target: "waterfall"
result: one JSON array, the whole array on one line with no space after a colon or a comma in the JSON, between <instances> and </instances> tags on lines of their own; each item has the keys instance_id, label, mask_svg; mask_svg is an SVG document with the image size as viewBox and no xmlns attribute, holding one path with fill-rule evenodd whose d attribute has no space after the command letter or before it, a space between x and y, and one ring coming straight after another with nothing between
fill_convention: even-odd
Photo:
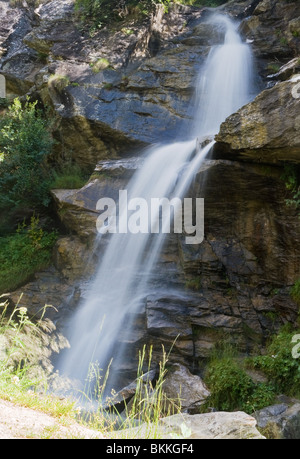
<instances>
[{"instance_id":1,"label":"waterfall","mask_svg":"<svg viewBox=\"0 0 300 459\"><path fill-rule=\"evenodd\" d=\"M71 348L64 353L58 366L60 373L82 381L86 378L90 363L97 361L100 367L105 371L111 358L118 360L118 355L122 355L121 349L116 349L117 337L126 330L130 334L130 322L128 317L139 310L145 302L149 286L148 280L154 268L169 230L163 227L156 235L149 230L159 222L161 217L160 210L156 208L149 222L149 213L151 198L183 199L194 176L214 144L214 140L203 148L198 147L198 137L216 134L222 121L250 99L249 91L251 79L252 58L250 48L242 42L234 22L223 16L215 16L209 20L215 26L224 30L224 43L212 48L199 78L196 97L197 107L190 129L192 140L178 141L173 144L154 146L147 150L142 167L136 171L127 188L126 193L120 194L119 211L119 221L114 233L100 236L109 239L95 276L90 285L86 299L76 312L70 323L71 336L69 338ZM135 202L136 207L129 210L123 202L126 196L127 202ZM128 231L129 218L133 218L135 231ZM105 222L111 225L116 222L113 215ZM149 204L143 208L143 203Z\"/></svg>"},{"instance_id":2,"label":"waterfall","mask_svg":"<svg viewBox=\"0 0 300 459\"><path fill-rule=\"evenodd\" d=\"M252 85L253 77L253 61L251 49L248 44L242 42L241 38L238 32L238 24L224 16L218 15L214 15L209 21L216 27L225 28L225 33L224 44L213 46L210 51L203 71L200 73L197 86L193 134L201 136L206 135L212 135L217 133L222 122L229 116L251 100L253 89Z\"/></svg>"}]
</instances>

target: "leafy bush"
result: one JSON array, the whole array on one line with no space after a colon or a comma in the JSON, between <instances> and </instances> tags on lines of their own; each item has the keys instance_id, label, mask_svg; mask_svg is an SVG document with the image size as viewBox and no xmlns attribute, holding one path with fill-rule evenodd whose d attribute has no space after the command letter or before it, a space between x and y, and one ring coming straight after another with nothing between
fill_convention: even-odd
<instances>
[{"instance_id":1,"label":"leafy bush","mask_svg":"<svg viewBox=\"0 0 300 459\"><path fill-rule=\"evenodd\" d=\"M45 232L39 225L39 218L32 217L30 226L26 228L24 224L20 226L16 233L12 235L0 238L0 263L1 267L0 276L0 293L7 292L16 288L25 283L32 277L34 273L44 268L50 263L52 255L52 249L57 238L56 232Z\"/></svg>"},{"instance_id":2,"label":"leafy bush","mask_svg":"<svg viewBox=\"0 0 300 459\"><path fill-rule=\"evenodd\" d=\"M220 348L222 349L214 351L206 369L205 376L205 382L210 390L211 394L203 407L205 412L209 406L219 410L230 411L241 410L250 414L273 403L275 397L274 386L270 383L255 383L250 376L246 373L244 362L239 359L234 350L230 347Z\"/></svg>"},{"instance_id":3,"label":"leafy bush","mask_svg":"<svg viewBox=\"0 0 300 459\"><path fill-rule=\"evenodd\" d=\"M211 391L211 395L208 402L215 408L220 410L231 411L239 408L245 405L250 395L253 388L253 383L251 379L231 357L223 357L223 358L212 361L208 368L205 381Z\"/></svg>"},{"instance_id":4,"label":"leafy bush","mask_svg":"<svg viewBox=\"0 0 300 459\"><path fill-rule=\"evenodd\" d=\"M295 397L300 397L300 359L294 358L292 351L296 341L292 341L294 336L300 334L300 330L295 330L290 325L282 327L278 334L273 336L267 346L263 355L248 358L243 360L239 359L231 349L223 349L214 352L206 369L205 381L211 393L211 395L203 408L206 409L212 406L219 410L234 410L239 409L251 414L255 411L274 403L276 395L283 394ZM261 371L267 377L267 382L261 383L255 383L247 373L247 368Z\"/></svg>"},{"instance_id":5,"label":"leafy bush","mask_svg":"<svg viewBox=\"0 0 300 459\"><path fill-rule=\"evenodd\" d=\"M300 334L300 330L294 330L289 326L284 326L279 333L272 338L266 349L266 355L258 356L250 359L250 361L254 367L263 371L271 382L274 384L276 392L279 393L283 392L287 395L294 396L300 396L300 360L293 357L292 350L295 345L292 341L293 335Z\"/></svg>"},{"instance_id":6,"label":"leafy bush","mask_svg":"<svg viewBox=\"0 0 300 459\"><path fill-rule=\"evenodd\" d=\"M42 114L36 107L36 102L31 103L27 100L23 107L20 99L15 99L5 115L0 120L0 209L4 209L16 207L21 203L24 205L28 204L35 207L42 205L46 206L50 203L49 188L50 173L46 163L46 159L52 148L52 139L48 129L49 123L43 118Z\"/></svg>"}]
</instances>

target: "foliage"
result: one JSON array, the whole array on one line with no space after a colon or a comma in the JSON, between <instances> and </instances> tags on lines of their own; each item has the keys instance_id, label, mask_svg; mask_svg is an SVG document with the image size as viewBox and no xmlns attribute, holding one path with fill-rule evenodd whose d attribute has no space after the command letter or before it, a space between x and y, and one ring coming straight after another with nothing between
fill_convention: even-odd
<instances>
[{"instance_id":1,"label":"foliage","mask_svg":"<svg viewBox=\"0 0 300 459\"><path fill-rule=\"evenodd\" d=\"M0 262L1 266L0 279L0 292L12 290L27 282L31 278L35 272L44 268L50 263L52 255L52 249L57 238L56 232L45 232L39 225L39 219L33 215L29 228L24 224L20 226L15 234L0 238Z\"/></svg>"},{"instance_id":2,"label":"foliage","mask_svg":"<svg viewBox=\"0 0 300 459\"><path fill-rule=\"evenodd\" d=\"M290 197L285 201L287 206L291 206L297 209L300 209L300 171L298 167L293 165L288 164L284 166L284 171L282 175L282 180L284 181L286 189L289 191Z\"/></svg>"},{"instance_id":3,"label":"foliage","mask_svg":"<svg viewBox=\"0 0 300 459\"><path fill-rule=\"evenodd\" d=\"M76 0L75 4L75 8L82 13L84 19L91 19L98 22L98 28L113 21L119 21L130 14L133 10L137 10L141 13L147 14L153 11L156 4L162 4L167 7L171 0L144 0L140 1L134 0Z\"/></svg>"},{"instance_id":4,"label":"foliage","mask_svg":"<svg viewBox=\"0 0 300 459\"><path fill-rule=\"evenodd\" d=\"M55 74L51 75L48 81L49 88L50 87L57 89L58 91L62 91L68 86L71 84L70 80L67 76L58 74Z\"/></svg>"},{"instance_id":5,"label":"foliage","mask_svg":"<svg viewBox=\"0 0 300 459\"><path fill-rule=\"evenodd\" d=\"M299 359L294 358L293 355L292 350L295 345L292 341L293 336L300 334L300 330L294 330L289 326L284 326L277 335L273 336L267 347L265 355L255 357L249 360L253 367L262 370L273 384L277 393L284 393L291 396L299 396L300 392L300 364Z\"/></svg>"},{"instance_id":6,"label":"foliage","mask_svg":"<svg viewBox=\"0 0 300 459\"><path fill-rule=\"evenodd\" d=\"M251 414L256 410L260 409L273 403L275 394L272 384L258 383L254 383L231 348L225 348L214 352L207 367L205 377L205 381L211 393L203 408L212 407L218 410L231 411L239 409Z\"/></svg>"},{"instance_id":7,"label":"foliage","mask_svg":"<svg viewBox=\"0 0 300 459\"><path fill-rule=\"evenodd\" d=\"M81 17L84 22L91 21L97 29L114 22L121 21L126 17L133 14L140 16L150 15L154 10L156 6L160 4L164 6L166 13L172 1L172 0L103 0L75 0L75 9L80 13ZM178 3L190 5L207 6L214 7L226 3L226 0L175 0L174 3Z\"/></svg>"},{"instance_id":8,"label":"foliage","mask_svg":"<svg viewBox=\"0 0 300 459\"><path fill-rule=\"evenodd\" d=\"M195 291L199 291L200 290L202 285L201 278L202 277L196 277L188 279L187 279L185 283L185 287L186 289L190 289Z\"/></svg>"},{"instance_id":9,"label":"foliage","mask_svg":"<svg viewBox=\"0 0 300 459\"><path fill-rule=\"evenodd\" d=\"M292 298L296 303L300 305L300 279L298 279L292 287L290 293Z\"/></svg>"},{"instance_id":10,"label":"foliage","mask_svg":"<svg viewBox=\"0 0 300 459\"><path fill-rule=\"evenodd\" d=\"M27 100L23 107L20 100L17 97L6 113L0 120L0 149L1 153L0 170L0 208L4 209L18 206L21 203L35 206L40 205L46 206L50 203L49 190L49 169L46 165L46 158L50 154L52 147L52 139L49 133L49 123L43 118L41 113L36 107L36 102L31 103Z\"/></svg>"},{"instance_id":11,"label":"foliage","mask_svg":"<svg viewBox=\"0 0 300 459\"><path fill-rule=\"evenodd\" d=\"M295 330L290 326L284 326L277 335L273 336L267 346L264 355L250 357L241 361L231 348L222 348L221 351L215 351L212 356L206 370L205 381L211 392L211 396L206 403L205 407L212 406L219 410L234 410L239 409L251 414L253 411L261 409L274 403L276 395L283 393L286 395L297 397L300 395L300 364L299 359L294 358L292 351L295 344L292 340L295 335L300 334L300 330ZM255 383L247 373L247 368L258 370L262 372L267 378L267 382L261 383Z\"/></svg>"},{"instance_id":12,"label":"foliage","mask_svg":"<svg viewBox=\"0 0 300 459\"><path fill-rule=\"evenodd\" d=\"M53 179L50 185L50 189L78 189L83 187L86 183L88 179L88 173L80 168L77 164L66 164L53 172Z\"/></svg>"},{"instance_id":13,"label":"foliage","mask_svg":"<svg viewBox=\"0 0 300 459\"><path fill-rule=\"evenodd\" d=\"M97 73L101 71L111 67L111 66L109 62L106 58L101 58L96 61L97 62L92 62L90 65L94 73Z\"/></svg>"},{"instance_id":14,"label":"foliage","mask_svg":"<svg viewBox=\"0 0 300 459\"><path fill-rule=\"evenodd\" d=\"M258 429L263 436L267 439L282 439L282 435L280 430L276 423L272 422L268 422L266 426L262 428L263 427L259 427Z\"/></svg>"}]
</instances>

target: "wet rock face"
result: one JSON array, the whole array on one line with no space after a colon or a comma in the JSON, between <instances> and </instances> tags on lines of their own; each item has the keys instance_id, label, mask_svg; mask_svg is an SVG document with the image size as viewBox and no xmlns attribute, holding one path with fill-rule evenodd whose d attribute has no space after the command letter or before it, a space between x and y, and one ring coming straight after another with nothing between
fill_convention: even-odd
<instances>
[{"instance_id":1,"label":"wet rock face","mask_svg":"<svg viewBox=\"0 0 300 459\"><path fill-rule=\"evenodd\" d=\"M296 210L285 206L286 190L281 178L282 169L227 161L213 161L206 164L205 187L202 188L203 171L198 174L196 186L190 191L190 196L205 197L205 240L199 246L186 245L184 239L179 239L179 253L175 241L169 240L161 259L159 273L165 272L163 285L154 295L149 296L145 312L149 339L159 355L159 345L155 342L159 335L171 346L174 341L174 361L189 362L191 370L197 368L202 359L208 357L215 343L224 338L238 345L241 352L250 352L264 344L266 338L287 322L295 323L298 307L289 294L289 289L299 276L300 257L299 246L299 221Z\"/></svg>"}]
</instances>

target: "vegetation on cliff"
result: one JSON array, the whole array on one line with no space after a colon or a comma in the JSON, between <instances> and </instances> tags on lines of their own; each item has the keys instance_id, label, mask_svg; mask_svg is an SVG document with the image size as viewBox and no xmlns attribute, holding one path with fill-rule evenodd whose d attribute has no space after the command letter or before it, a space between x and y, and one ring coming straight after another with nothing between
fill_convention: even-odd
<instances>
[{"instance_id":1,"label":"vegetation on cliff","mask_svg":"<svg viewBox=\"0 0 300 459\"><path fill-rule=\"evenodd\" d=\"M163 6L167 12L172 0L143 0L141 1L135 0L76 0L74 5L84 21L91 20L95 27L100 28L112 22L118 22L129 16L136 17L142 17L151 14L157 5L163 5ZM178 0L174 3L199 6L209 6L214 7L226 3L227 0Z\"/></svg>"},{"instance_id":2,"label":"vegetation on cliff","mask_svg":"<svg viewBox=\"0 0 300 459\"><path fill-rule=\"evenodd\" d=\"M18 287L23 285L30 280L35 273L45 268L51 263L52 257L52 250L57 238L57 231L45 231L40 225L38 217L32 216L29 227L24 223L20 225L15 233L0 237L0 262L1 266L0 281L0 293L12 291Z\"/></svg>"},{"instance_id":3,"label":"vegetation on cliff","mask_svg":"<svg viewBox=\"0 0 300 459\"><path fill-rule=\"evenodd\" d=\"M40 205L47 206L50 200L49 193L49 181L50 175L49 168L46 161L51 151L53 142L49 129L49 123L44 117L41 111L37 109L37 103L26 101L23 106L20 99L15 99L5 115L0 118L0 147L1 151L0 174L0 210L4 210L18 207L20 204L25 205L30 205L36 207Z\"/></svg>"},{"instance_id":4,"label":"vegetation on cliff","mask_svg":"<svg viewBox=\"0 0 300 459\"><path fill-rule=\"evenodd\" d=\"M236 350L231 346L218 347L212 354L206 369L205 382L212 393L205 405L221 410L242 410L250 414L265 407L276 403L276 397L283 393L291 397L300 398L300 363L292 351L295 346L294 336L300 336L300 329L294 328L289 324L281 328L278 333L271 336L263 354L241 360ZM254 381L251 374L252 370L259 372L258 381Z\"/></svg>"},{"instance_id":5,"label":"vegetation on cliff","mask_svg":"<svg viewBox=\"0 0 300 459\"><path fill-rule=\"evenodd\" d=\"M37 104L28 100L22 104L20 99L15 99L0 119L0 147L1 151L0 172L0 214L1 218L0 231L0 261L1 265L0 280L0 293L8 292L29 281L35 272L48 266L52 258L52 249L57 237L56 232L51 228L44 229L37 214L44 211L50 204L50 194L49 190L52 177L52 172L47 161L51 153L53 142L50 130L50 123L45 118L42 112L37 108ZM50 221L47 217L44 221Z\"/></svg>"}]
</instances>

